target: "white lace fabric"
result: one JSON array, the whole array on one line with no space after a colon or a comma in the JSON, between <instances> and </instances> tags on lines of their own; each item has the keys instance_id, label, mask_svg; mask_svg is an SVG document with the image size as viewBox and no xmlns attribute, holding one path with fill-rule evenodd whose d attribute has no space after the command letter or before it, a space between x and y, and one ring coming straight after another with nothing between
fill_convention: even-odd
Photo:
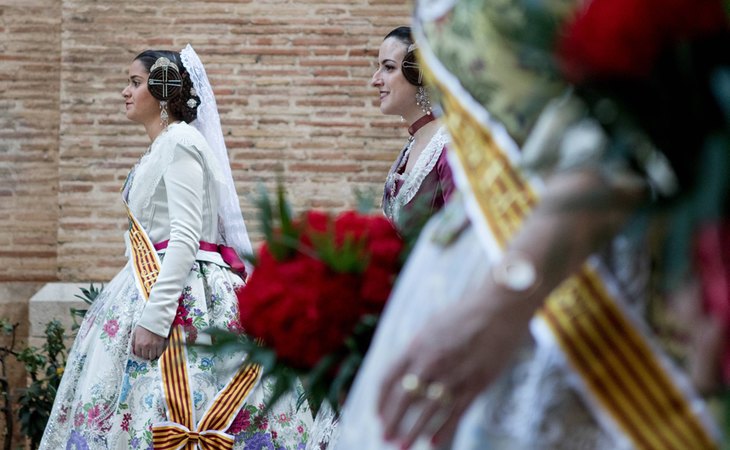
<instances>
[{"instance_id":1,"label":"white lace fabric","mask_svg":"<svg viewBox=\"0 0 730 450\"><path fill-rule=\"evenodd\" d=\"M450 138L446 128L442 126L436 132L418 158L411 171L401 174L398 173L398 163L395 164L388 177L385 185L392 186L396 184L398 179L404 179L404 183L396 195L384 198L384 202L383 207L387 217L392 221L397 222L401 211L405 205L409 203L417 194L424 180L437 164L443 150L448 143ZM413 141L404 149L404 156L397 159L400 160L407 161L406 154L410 152Z\"/></svg>"},{"instance_id":2,"label":"white lace fabric","mask_svg":"<svg viewBox=\"0 0 730 450\"><path fill-rule=\"evenodd\" d=\"M252 248L238 200L227 151L220 123L220 119L214 94L203 65L201 61L189 43L180 53L183 64L189 74L200 101L197 111L197 119L191 124L200 131L210 146L217 161L218 169L214 174L217 182L219 209L219 226L222 243L235 249L239 256L252 255ZM251 268L247 263L247 269L250 273Z\"/></svg>"}]
</instances>

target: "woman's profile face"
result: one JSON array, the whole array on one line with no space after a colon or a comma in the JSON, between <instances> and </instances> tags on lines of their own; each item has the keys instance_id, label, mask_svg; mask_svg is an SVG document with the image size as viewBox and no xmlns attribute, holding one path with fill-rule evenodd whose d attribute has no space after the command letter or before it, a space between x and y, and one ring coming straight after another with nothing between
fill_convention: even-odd
<instances>
[{"instance_id":1,"label":"woman's profile face","mask_svg":"<svg viewBox=\"0 0 730 450\"><path fill-rule=\"evenodd\" d=\"M389 37L381 44L378 57L378 68L371 79L371 85L380 91L380 108L382 113L388 115L400 115L408 118L420 114L415 98L417 87L408 82L402 72L401 65L408 48L407 44L394 37Z\"/></svg>"},{"instance_id":2,"label":"woman's profile face","mask_svg":"<svg viewBox=\"0 0 730 450\"><path fill-rule=\"evenodd\" d=\"M160 109L159 102L151 94L148 89L147 84L149 74L140 60L136 60L131 63L128 73L129 82L122 92L125 102L126 117L135 122L143 124L153 120L160 120Z\"/></svg>"}]
</instances>

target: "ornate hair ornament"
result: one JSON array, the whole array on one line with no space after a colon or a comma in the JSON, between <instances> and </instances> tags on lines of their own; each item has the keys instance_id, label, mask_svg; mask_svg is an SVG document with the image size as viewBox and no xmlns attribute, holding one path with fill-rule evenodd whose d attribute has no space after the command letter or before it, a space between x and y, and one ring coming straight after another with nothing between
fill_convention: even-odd
<instances>
[{"instance_id":1,"label":"ornate hair ornament","mask_svg":"<svg viewBox=\"0 0 730 450\"><path fill-rule=\"evenodd\" d=\"M420 65L417 60L415 51L418 47L416 43L412 43L408 48L401 65L402 71L407 80L410 83L417 86L421 86L423 83L423 77Z\"/></svg>"},{"instance_id":2,"label":"ornate hair ornament","mask_svg":"<svg viewBox=\"0 0 730 450\"><path fill-rule=\"evenodd\" d=\"M182 77L178 66L165 57L159 57L151 68L148 80L148 88L153 97L161 101L167 101L180 95L182 90Z\"/></svg>"}]
</instances>

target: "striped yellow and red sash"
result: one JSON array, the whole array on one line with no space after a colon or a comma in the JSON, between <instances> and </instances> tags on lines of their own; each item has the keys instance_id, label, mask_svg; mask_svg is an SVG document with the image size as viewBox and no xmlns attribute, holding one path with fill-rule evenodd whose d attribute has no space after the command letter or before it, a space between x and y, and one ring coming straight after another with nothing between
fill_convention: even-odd
<instances>
[{"instance_id":1,"label":"striped yellow and red sash","mask_svg":"<svg viewBox=\"0 0 730 450\"><path fill-rule=\"evenodd\" d=\"M156 424L152 426L153 448L161 450L174 450L179 449L192 450L198 448L204 450L233 449L234 438L225 432L255 386L261 373L261 366L254 364L243 364L224 388L216 397L196 427L191 388L188 373L184 331L180 325L172 327L168 346L161 356L159 362L169 421ZM146 301L158 276L161 265L153 244L125 201L129 222L130 255L137 285Z\"/></svg>"},{"instance_id":2,"label":"striped yellow and red sash","mask_svg":"<svg viewBox=\"0 0 730 450\"><path fill-rule=\"evenodd\" d=\"M551 294L538 315L544 322L572 368L579 376L589 403L606 416L613 427L632 443L635 448L656 450L713 449L718 447L707 428L691 405L689 395L671 375L646 338L608 290L604 279L594 266L586 264L578 274L568 279ZM508 154L497 141L484 120L486 116L440 63L423 40L421 55L427 78L441 92L445 115L444 120L452 136L452 149L473 195L472 202L497 247L504 248L538 200L537 190L513 165Z\"/></svg>"}]
</instances>

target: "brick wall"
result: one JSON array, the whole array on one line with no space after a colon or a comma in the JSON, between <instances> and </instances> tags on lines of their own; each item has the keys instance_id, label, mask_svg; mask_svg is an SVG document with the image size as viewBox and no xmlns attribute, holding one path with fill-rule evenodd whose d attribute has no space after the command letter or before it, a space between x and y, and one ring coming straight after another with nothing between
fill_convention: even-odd
<instances>
[{"instance_id":1,"label":"brick wall","mask_svg":"<svg viewBox=\"0 0 730 450\"><path fill-rule=\"evenodd\" d=\"M0 281L45 281L55 279L57 273L56 254L59 211L58 204L58 170L61 25L60 0L23 0L0 4Z\"/></svg>"},{"instance_id":2,"label":"brick wall","mask_svg":"<svg viewBox=\"0 0 730 450\"><path fill-rule=\"evenodd\" d=\"M125 220L117 192L128 170L149 144L142 126L126 121L120 93L125 84L128 64L139 51L149 47L179 49L191 41L203 60L215 90L241 203L255 242L257 238L251 195L260 182L272 189L278 177L286 183L294 208L319 207L336 210L355 205L355 189L369 194L376 204L386 171L402 144L406 133L398 118L380 115L375 90L368 85L382 36L392 28L408 22L409 4L388 0L295 1L281 0L208 1L8 0L0 4L1 65L0 81L0 281L107 280L124 264L122 236Z\"/></svg>"},{"instance_id":3,"label":"brick wall","mask_svg":"<svg viewBox=\"0 0 730 450\"><path fill-rule=\"evenodd\" d=\"M0 316L20 324L21 346L27 331L27 300L47 281L109 280L124 263L122 235L126 223L117 192L128 170L149 144L142 127L126 120L120 93L125 84L127 67L136 53L149 47L178 49L191 41L204 61L216 93L241 202L254 241L258 240L250 195L260 182L273 189L278 177L284 180L295 208L319 207L337 210L355 205L354 189L366 192L377 202L385 173L406 136L399 119L380 115L375 92L368 84L382 36L395 26L408 22L409 4L386 0L300 1L278 0L143 1L83 0L0 0ZM24 385L22 365L7 361L12 390ZM13 442L21 444L17 423Z\"/></svg>"}]
</instances>

